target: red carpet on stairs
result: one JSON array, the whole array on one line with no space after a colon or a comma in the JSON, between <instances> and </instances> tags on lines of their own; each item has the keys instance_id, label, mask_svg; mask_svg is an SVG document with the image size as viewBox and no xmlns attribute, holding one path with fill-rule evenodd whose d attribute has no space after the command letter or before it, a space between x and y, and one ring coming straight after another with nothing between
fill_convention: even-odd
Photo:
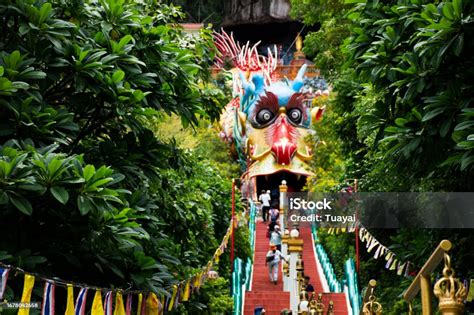
<instances>
[{"instance_id":1,"label":"red carpet on stairs","mask_svg":"<svg viewBox=\"0 0 474 315\"><path fill-rule=\"evenodd\" d=\"M319 293L323 293L322 301L325 306L325 312L327 312L329 301L333 300L334 304L334 310L336 315L342 315L348 314L347 309L346 299L344 293L324 293L322 285L320 279L318 275L317 267L312 246L312 235L310 227L300 227L300 238L303 239L304 244L303 249L304 273L311 278L310 283L314 286L316 297Z\"/></svg>"},{"instance_id":2,"label":"red carpet on stairs","mask_svg":"<svg viewBox=\"0 0 474 315\"><path fill-rule=\"evenodd\" d=\"M265 265L265 256L269 249L269 240L266 236L266 231L267 225L260 221L258 221L256 225L256 231L255 250L252 283L252 291L246 292L245 301L244 315L253 315L256 307L261 305L265 310L267 315L278 315L282 309L289 308L290 301L289 292L284 292L283 289L281 269L280 267L279 280L277 285L270 282L269 278L268 269Z\"/></svg>"},{"instance_id":3,"label":"red carpet on stairs","mask_svg":"<svg viewBox=\"0 0 474 315\"><path fill-rule=\"evenodd\" d=\"M265 256L269 249L269 241L266 235L266 231L267 225L259 220L256 225L256 237L253 274L252 279L252 290L245 293L245 298L244 315L253 315L256 307L262 307L266 310L266 315L279 315L281 310L290 308L290 299L289 292L284 292L283 289L281 269L280 268L279 281L277 285L275 285L269 281L268 269L265 265ZM334 301L336 315L348 315L345 297L343 293L324 293L321 282L318 275L311 238L312 237L310 227L300 227L300 238L304 240L303 253L303 257L305 269L305 274L311 277L311 284L315 287L316 294L323 293L323 303L326 307L326 313L330 300Z\"/></svg>"}]
</instances>

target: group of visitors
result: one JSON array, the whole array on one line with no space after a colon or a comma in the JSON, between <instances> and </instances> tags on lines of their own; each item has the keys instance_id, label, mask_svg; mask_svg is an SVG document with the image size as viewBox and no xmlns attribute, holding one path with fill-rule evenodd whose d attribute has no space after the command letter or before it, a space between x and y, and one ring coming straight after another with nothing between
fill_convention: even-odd
<instances>
[{"instance_id":1,"label":"group of visitors","mask_svg":"<svg viewBox=\"0 0 474 315\"><path fill-rule=\"evenodd\" d=\"M267 228L267 236L269 239L270 250L267 252L265 264L268 265L270 281L276 285L278 282L278 274L279 264L281 259L286 260L286 259L281 252L281 243L282 237L280 228L278 224L279 215L278 204L277 202L273 202L270 194L270 190L262 190L259 200L262 206L262 217L264 225L268 221L270 221Z\"/></svg>"},{"instance_id":2,"label":"group of visitors","mask_svg":"<svg viewBox=\"0 0 474 315\"><path fill-rule=\"evenodd\" d=\"M261 204L262 216L262 220L264 224L269 221L270 221L267 228L267 236L269 239L269 243L270 249L266 255L265 265L268 266L270 282L274 283L276 285L278 282L278 278L279 264L281 260L288 261L281 252L282 235L278 221L279 217L278 202L273 202L270 194L270 190L262 190L259 199ZM305 284L305 289L312 300L314 297L314 288L310 283L310 277L306 275L304 280ZM291 314L291 311L286 310L282 310L281 314ZM266 314L265 310L261 309L258 314Z\"/></svg>"}]
</instances>

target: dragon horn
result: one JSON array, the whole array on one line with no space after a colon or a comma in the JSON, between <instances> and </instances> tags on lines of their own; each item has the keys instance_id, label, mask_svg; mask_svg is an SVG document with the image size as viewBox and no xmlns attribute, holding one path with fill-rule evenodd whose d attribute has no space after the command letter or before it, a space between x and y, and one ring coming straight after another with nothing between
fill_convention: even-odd
<instances>
[{"instance_id":1,"label":"dragon horn","mask_svg":"<svg viewBox=\"0 0 474 315\"><path fill-rule=\"evenodd\" d=\"M292 88L295 92L299 92L299 91L303 86L304 84L303 79L307 66L305 63L300 69L296 77L293 81Z\"/></svg>"}]
</instances>

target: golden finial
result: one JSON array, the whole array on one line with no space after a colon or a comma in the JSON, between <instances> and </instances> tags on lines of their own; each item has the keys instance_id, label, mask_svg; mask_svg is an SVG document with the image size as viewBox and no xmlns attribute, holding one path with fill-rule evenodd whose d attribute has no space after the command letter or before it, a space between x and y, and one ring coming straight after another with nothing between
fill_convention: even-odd
<instances>
[{"instance_id":1,"label":"golden finial","mask_svg":"<svg viewBox=\"0 0 474 315\"><path fill-rule=\"evenodd\" d=\"M298 33L296 39L296 49L299 53L302 49L303 45L303 41L301 36L300 33Z\"/></svg>"},{"instance_id":2,"label":"golden finial","mask_svg":"<svg viewBox=\"0 0 474 315\"><path fill-rule=\"evenodd\" d=\"M366 315L377 315L382 314L383 308L382 310L382 306L378 301L377 303L376 298L374 295L370 295L369 299L363 306L363 314Z\"/></svg>"},{"instance_id":3,"label":"golden finial","mask_svg":"<svg viewBox=\"0 0 474 315\"><path fill-rule=\"evenodd\" d=\"M451 268L451 261L449 255L445 253L444 258L445 266L443 270L443 277L437 281L434 287L434 292L435 296L439 299L439 309L442 314L448 315L452 315L463 314L465 307L463 303L467 295L467 291L465 287L461 281L457 278L455 278L455 274L454 269Z\"/></svg>"}]
</instances>

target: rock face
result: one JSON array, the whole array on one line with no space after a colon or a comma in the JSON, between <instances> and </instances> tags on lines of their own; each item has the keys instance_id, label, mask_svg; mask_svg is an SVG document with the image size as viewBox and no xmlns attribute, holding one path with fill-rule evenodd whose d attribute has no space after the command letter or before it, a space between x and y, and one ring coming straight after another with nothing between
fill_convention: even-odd
<instances>
[{"instance_id":1,"label":"rock face","mask_svg":"<svg viewBox=\"0 0 474 315\"><path fill-rule=\"evenodd\" d=\"M230 26L240 24L259 24L275 22L283 22L292 21L289 16L290 6L289 0L228 0L225 6L225 15L223 23L224 26Z\"/></svg>"}]
</instances>

